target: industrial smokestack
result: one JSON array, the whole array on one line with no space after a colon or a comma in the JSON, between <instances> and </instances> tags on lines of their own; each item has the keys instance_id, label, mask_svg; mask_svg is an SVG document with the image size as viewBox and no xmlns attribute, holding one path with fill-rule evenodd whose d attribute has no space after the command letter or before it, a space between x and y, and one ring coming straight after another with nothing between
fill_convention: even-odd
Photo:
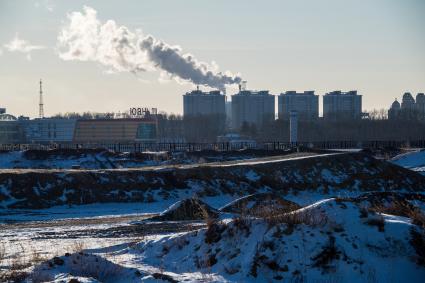
<instances>
[{"instance_id":1,"label":"industrial smokestack","mask_svg":"<svg viewBox=\"0 0 425 283\"><path fill-rule=\"evenodd\" d=\"M150 35L143 35L141 31L132 32L126 26L118 26L112 19L102 23L97 18L97 12L92 8L84 6L83 12L73 12L68 15L69 22L62 29L58 37L58 44L59 56L64 60L95 61L107 67L109 72L130 72L135 73L158 70L179 82L184 81L207 86L218 89L224 92L226 85L239 84L242 80L240 76L227 72L219 72L218 67L214 62L210 64L197 60L193 55L183 52L179 46L172 46Z\"/></svg>"}]
</instances>

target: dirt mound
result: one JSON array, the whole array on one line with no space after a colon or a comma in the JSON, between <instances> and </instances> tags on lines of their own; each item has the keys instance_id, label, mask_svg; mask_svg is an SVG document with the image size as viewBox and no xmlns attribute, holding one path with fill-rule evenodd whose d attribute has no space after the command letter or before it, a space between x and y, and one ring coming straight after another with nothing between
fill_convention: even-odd
<instances>
[{"instance_id":1,"label":"dirt mound","mask_svg":"<svg viewBox=\"0 0 425 283\"><path fill-rule=\"evenodd\" d=\"M249 195L236 200L229 204L221 208L220 211L224 212L241 214L245 214L257 216L263 216L268 212L273 211L282 213L292 211L301 208L298 204L284 199L276 194L272 193L259 193L257 194Z\"/></svg>"},{"instance_id":2,"label":"dirt mound","mask_svg":"<svg viewBox=\"0 0 425 283\"><path fill-rule=\"evenodd\" d=\"M219 212L205 203L198 199L190 198L178 202L174 204L167 209L158 216L152 218L149 220L156 221L174 221L197 220L203 220L211 218L218 218Z\"/></svg>"}]
</instances>

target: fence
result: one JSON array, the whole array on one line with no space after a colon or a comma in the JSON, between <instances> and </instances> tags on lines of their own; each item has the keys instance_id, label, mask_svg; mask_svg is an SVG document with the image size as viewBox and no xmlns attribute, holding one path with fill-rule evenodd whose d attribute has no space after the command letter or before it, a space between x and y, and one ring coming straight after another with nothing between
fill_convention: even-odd
<instances>
[{"instance_id":1,"label":"fence","mask_svg":"<svg viewBox=\"0 0 425 283\"><path fill-rule=\"evenodd\" d=\"M176 152L181 151L197 151L204 150L227 151L247 149L270 150L283 150L301 146L306 147L320 149L351 149L374 148L394 147L398 148L402 147L425 148L425 139L418 141L411 141L407 142L399 141L336 141L306 142L293 143L276 141L268 142L232 142L210 143L95 143L97 144L89 143L82 144L72 143L32 144L0 144L0 150L7 151L32 150L70 149L95 149L102 148L117 152L144 152L151 151L155 152L164 151Z\"/></svg>"}]
</instances>

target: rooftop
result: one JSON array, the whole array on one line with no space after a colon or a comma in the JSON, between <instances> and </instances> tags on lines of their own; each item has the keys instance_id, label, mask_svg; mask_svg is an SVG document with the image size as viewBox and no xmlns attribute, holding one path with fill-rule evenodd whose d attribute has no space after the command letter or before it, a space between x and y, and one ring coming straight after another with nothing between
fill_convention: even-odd
<instances>
[{"instance_id":1,"label":"rooftop","mask_svg":"<svg viewBox=\"0 0 425 283\"><path fill-rule=\"evenodd\" d=\"M185 95L216 95L214 96L225 95L223 94L218 90L215 90L207 92L206 92L199 90L193 90L191 91L186 93Z\"/></svg>"},{"instance_id":2,"label":"rooftop","mask_svg":"<svg viewBox=\"0 0 425 283\"><path fill-rule=\"evenodd\" d=\"M256 91L250 90L242 90L235 94L236 95L270 95L269 91L267 90Z\"/></svg>"},{"instance_id":3,"label":"rooftop","mask_svg":"<svg viewBox=\"0 0 425 283\"><path fill-rule=\"evenodd\" d=\"M280 94L283 95L315 95L315 91L311 90L309 91L299 92L292 90L288 91L287 91L283 93Z\"/></svg>"},{"instance_id":4,"label":"rooftop","mask_svg":"<svg viewBox=\"0 0 425 283\"><path fill-rule=\"evenodd\" d=\"M358 95L357 90L353 90L345 92L344 92L340 90L335 90L337 91L332 91L325 94L326 95Z\"/></svg>"}]
</instances>

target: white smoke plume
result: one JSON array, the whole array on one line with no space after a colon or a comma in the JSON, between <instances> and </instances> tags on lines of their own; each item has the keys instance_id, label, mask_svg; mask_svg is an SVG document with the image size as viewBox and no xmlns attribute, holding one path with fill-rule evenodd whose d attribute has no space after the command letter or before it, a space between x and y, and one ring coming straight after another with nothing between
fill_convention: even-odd
<instances>
[{"instance_id":1,"label":"white smoke plume","mask_svg":"<svg viewBox=\"0 0 425 283\"><path fill-rule=\"evenodd\" d=\"M242 81L241 77L228 72L223 73L217 71L218 67L214 63L210 64L199 61L190 54L184 54L179 46L172 46L150 35L145 35L140 31L133 32L124 26L118 26L113 20L109 20L104 23L98 20L96 11L92 8L84 6L83 12L74 12L68 15L69 23L63 27L58 37L58 44L59 56L64 60L94 61L108 67L109 71L138 73L138 72L158 70L166 73L177 81L183 80L199 85L203 85L219 89L224 91L226 85L238 84Z\"/></svg>"},{"instance_id":2,"label":"white smoke plume","mask_svg":"<svg viewBox=\"0 0 425 283\"><path fill-rule=\"evenodd\" d=\"M20 52L26 54L28 60L31 60L31 52L35 50L39 50L47 48L45 46L35 45L33 45L29 42L20 38L19 37L17 33L14 38L8 43L3 46L10 52Z\"/></svg>"}]
</instances>

